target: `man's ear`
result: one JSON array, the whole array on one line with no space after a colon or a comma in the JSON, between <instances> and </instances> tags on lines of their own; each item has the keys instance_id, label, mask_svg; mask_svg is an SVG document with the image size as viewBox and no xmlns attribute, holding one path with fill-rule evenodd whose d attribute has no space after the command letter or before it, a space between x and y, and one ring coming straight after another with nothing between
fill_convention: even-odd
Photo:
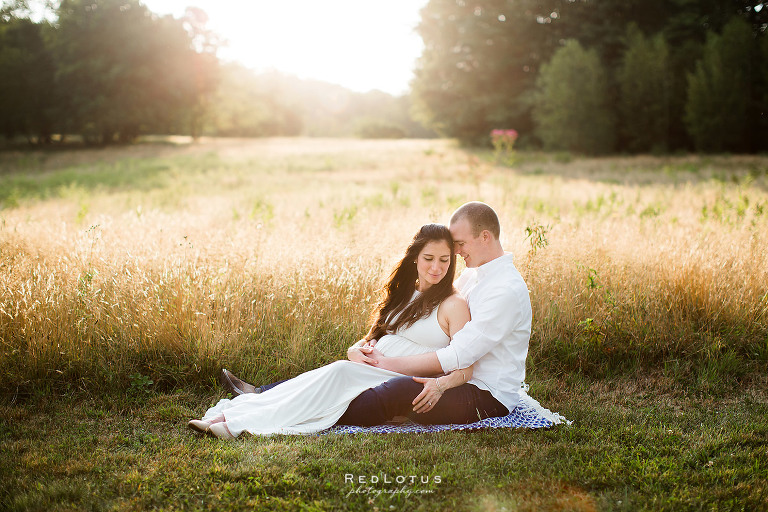
<instances>
[{"instance_id":1,"label":"man's ear","mask_svg":"<svg viewBox=\"0 0 768 512\"><path fill-rule=\"evenodd\" d=\"M483 230L481 234L482 238L483 241L486 242L490 240L491 236L490 232L487 230Z\"/></svg>"}]
</instances>

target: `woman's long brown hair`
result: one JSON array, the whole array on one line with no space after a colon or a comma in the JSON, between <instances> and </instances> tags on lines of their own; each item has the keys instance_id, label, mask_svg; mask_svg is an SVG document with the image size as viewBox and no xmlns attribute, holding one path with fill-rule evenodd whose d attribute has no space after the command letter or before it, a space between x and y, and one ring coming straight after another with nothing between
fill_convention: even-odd
<instances>
[{"instance_id":1,"label":"woman's long brown hair","mask_svg":"<svg viewBox=\"0 0 768 512\"><path fill-rule=\"evenodd\" d=\"M420 319L429 316L440 303L454 293L453 281L455 274L456 260L452 236L448 228L441 224L428 224L423 226L414 237L404 256L396 266L383 288L383 297L372 315L373 326L367 339L378 339L387 334L393 333L403 326L408 327ZM430 287L411 302L415 290L418 274L415 261L426 244L434 241L445 241L450 249L450 263L447 273L440 282Z\"/></svg>"}]
</instances>

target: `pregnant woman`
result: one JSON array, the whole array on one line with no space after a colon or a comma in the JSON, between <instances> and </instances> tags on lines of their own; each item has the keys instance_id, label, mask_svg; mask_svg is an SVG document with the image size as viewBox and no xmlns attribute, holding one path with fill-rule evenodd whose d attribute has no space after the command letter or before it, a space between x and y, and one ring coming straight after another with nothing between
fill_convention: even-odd
<instances>
[{"instance_id":1,"label":"pregnant woman","mask_svg":"<svg viewBox=\"0 0 768 512\"><path fill-rule=\"evenodd\" d=\"M429 223L420 229L407 249L405 255L392 272L384 288L385 293L374 315L375 320L367 336L355 344L350 351L350 361L342 360L302 374L261 393L244 394L231 399L224 399L206 412L202 419L188 422L191 429L225 439L234 439L244 431L254 435L289 434L311 434L330 427L340 419L353 399L369 388L377 386L401 374L366 364L367 343L376 339L376 349L385 356L406 356L426 353L447 346L451 338L470 319L469 308L453 287L456 262L453 240L447 226ZM472 368L468 367L438 378L414 400L415 412L425 412L431 409L445 390L466 383L472 376ZM428 380L414 377L420 382Z\"/></svg>"}]
</instances>

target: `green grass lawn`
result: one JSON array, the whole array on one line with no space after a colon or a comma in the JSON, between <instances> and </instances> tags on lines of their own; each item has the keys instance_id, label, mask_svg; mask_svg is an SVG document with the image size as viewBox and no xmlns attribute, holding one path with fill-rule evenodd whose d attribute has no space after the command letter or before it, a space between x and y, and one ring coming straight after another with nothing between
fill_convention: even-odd
<instances>
[{"instance_id":1,"label":"green grass lawn","mask_svg":"<svg viewBox=\"0 0 768 512\"><path fill-rule=\"evenodd\" d=\"M719 396L692 396L681 390L663 388L655 381L572 379L565 383L544 382L531 393L575 422L544 430L509 429L428 434L353 435L252 437L229 443L199 436L186 429L186 420L199 414L219 395L202 396L181 391L165 394L136 392L120 399L113 397L55 399L39 396L24 404L6 405L0 409L0 504L10 510L509 510L765 510L768 506L768 407L764 387L744 389Z\"/></svg>"}]
</instances>

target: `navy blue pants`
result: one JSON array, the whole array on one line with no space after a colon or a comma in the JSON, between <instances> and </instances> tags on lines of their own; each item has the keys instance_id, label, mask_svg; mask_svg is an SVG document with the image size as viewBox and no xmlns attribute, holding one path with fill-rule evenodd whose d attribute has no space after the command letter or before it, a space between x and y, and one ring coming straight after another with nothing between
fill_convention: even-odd
<instances>
[{"instance_id":1,"label":"navy blue pants","mask_svg":"<svg viewBox=\"0 0 768 512\"><path fill-rule=\"evenodd\" d=\"M340 425L371 426L382 424L398 416L406 416L419 424L468 424L490 417L506 416L510 411L488 392L469 383L447 390L431 410L425 413L414 413L412 401L423 389L423 384L416 382L410 377L403 376L391 379L378 386L366 390L353 400L344 414L336 423ZM259 387L264 391L286 381L281 381Z\"/></svg>"}]
</instances>

